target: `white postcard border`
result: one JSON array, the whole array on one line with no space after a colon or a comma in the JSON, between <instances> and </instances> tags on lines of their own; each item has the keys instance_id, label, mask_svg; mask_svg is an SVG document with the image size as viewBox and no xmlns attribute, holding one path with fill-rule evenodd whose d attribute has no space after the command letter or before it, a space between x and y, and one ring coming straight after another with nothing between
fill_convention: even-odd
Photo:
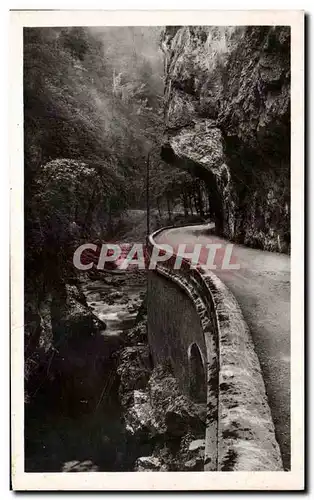
<instances>
[{"instance_id":1,"label":"white postcard border","mask_svg":"<svg viewBox=\"0 0 314 500\"><path fill-rule=\"evenodd\" d=\"M10 28L10 137L11 237L10 245L11 259L11 366L12 440L12 482L14 490L105 490L109 491L176 490L296 490L304 488L304 290L304 12L278 10L270 11L104 11L11 11ZM291 242L291 456L291 471L287 472L140 472L45 473L24 473L24 364L23 356L24 280L23 159L23 26L118 26L185 25L291 25Z\"/></svg>"}]
</instances>

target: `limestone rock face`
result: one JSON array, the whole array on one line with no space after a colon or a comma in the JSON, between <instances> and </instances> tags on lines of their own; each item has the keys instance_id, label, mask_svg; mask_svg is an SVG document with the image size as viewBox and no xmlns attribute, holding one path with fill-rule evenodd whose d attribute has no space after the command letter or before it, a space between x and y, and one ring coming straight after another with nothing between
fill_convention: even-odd
<instances>
[{"instance_id":1,"label":"limestone rock face","mask_svg":"<svg viewBox=\"0 0 314 500\"><path fill-rule=\"evenodd\" d=\"M87 304L78 284L61 281L40 297L40 301L33 295L27 295L25 313L26 324L25 333L26 342L25 355L25 402L31 403L36 394L36 388L43 386L47 392L58 386L64 402L70 406L70 399L84 400L87 408L88 404L95 405L93 398L98 398L98 387L103 385L104 369L105 360L109 359L112 348L106 345L101 334L106 329L106 325L95 316L92 310ZM43 380L43 373L47 374Z\"/></svg>"},{"instance_id":2,"label":"limestone rock face","mask_svg":"<svg viewBox=\"0 0 314 500\"><path fill-rule=\"evenodd\" d=\"M106 325L98 319L87 305L84 297L76 286L65 284L63 290L53 298L51 306L52 322L54 333L54 337L55 343L63 343L84 336L88 336L92 334L106 329Z\"/></svg>"},{"instance_id":3,"label":"limestone rock face","mask_svg":"<svg viewBox=\"0 0 314 500\"><path fill-rule=\"evenodd\" d=\"M219 231L232 240L268 250L288 252L290 247L290 32L288 27L273 26L269 27L232 27L187 26L183 27L167 27L163 33L162 46L165 56L165 113L166 135L162 153L163 159L169 163L191 171L206 181L212 202L211 211Z\"/></svg>"},{"instance_id":4,"label":"limestone rock face","mask_svg":"<svg viewBox=\"0 0 314 500\"><path fill-rule=\"evenodd\" d=\"M198 451L204 449L205 449L205 440L201 439L199 439L191 442L189 446L189 451Z\"/></svg>"},{"instance_id":5,"label":"limestone rock face","mask_svg":"<svg viewBox=\"0 0 314 500\"><path fill-rule=\"evenodd\" d=\"M167 435L181 437L188 432L200 433L201 435L205 433L205 429L206 409L204 405L198 405L189 400L186 396L182 395L179 390L178 383L171 373L168 373L166 369L161 366L157 366L154 370L148 382L148 388L151 404L154 409L157 421L161 423L161 427Z\"/></svg>"},{"instance_id":6,"label":"limestone rock face","mask_svg":"<svg viewBox=\"0 0 314 500\"><path fill-rule=\"evenodd\" d=\"M204 470L204 464L206 405L197 405L180 393L178 383L168 367L160 365L151 370L149 378L144 385L144 379L147 375L147 371L143 366L143 346L125 347L121 352L118 370L120 377L120 390L123 415L127 438L139 452L138 458L134 466L135 471L175 471ZM144 377L135 377L132 383L126 383L130 378L128 374L128 366L132 361L134 371L137 364ZM134 354L137 350L139 357Z\"/></svg>"},{"instance_id":7,"label":"limestone rock face","mask_svg":"<svg viewBox=\"0 0 314 500\"><path fill-rule=\"evenodd\" d=\"M132 377L132 385L127 385L122 379L124 396L123 402L126 407L125 420L127 429L131 434L146 433L149 437L154 437L158 435L166 438L180 438L190 432L201 435L205 433L205 426L206 412L205 405L197 405L180 393L177 381L163 366L157 366L152 372L144 391L144 378ZM118 368L118 372L122 378L126 375L126 365L120 364ZM141 372L145 378L148 372L141 366ZM126 350L132 349L130 347L123 350L124 355ZM130 374L126 378L131 381ZM127 391L130 394L126 397ZM137 387L134 391L131 389ZM136 366L134 362L133 368Z\"/></svg>"},{"instance_id":8,"label":"limestone rock face","mask_svg":"<svg viewBox=\"0 0 314 500\"><path fill-rule=\"evenodd\" d=\"M145 457L139 457L136 462L135 469L135 471L141 472L156 471L164 471L168 470L166 468L158 458L153 456L149 456Z\"/></svg>"},{"instance_id":9,"label":"limestone rock face","mask_svg":"<svg viewBox=\"0 0 314 500\"><path fill-rule=\"evenodd\" d=\"M148 437L152 438L159 434L163 434L165 429L160 420L156 417L154 409L151 404L148 392L137 390L133 390L133 400L125 413L124 418L126 425L126 431L138 439Z\"/></svg>"}]
</instances>

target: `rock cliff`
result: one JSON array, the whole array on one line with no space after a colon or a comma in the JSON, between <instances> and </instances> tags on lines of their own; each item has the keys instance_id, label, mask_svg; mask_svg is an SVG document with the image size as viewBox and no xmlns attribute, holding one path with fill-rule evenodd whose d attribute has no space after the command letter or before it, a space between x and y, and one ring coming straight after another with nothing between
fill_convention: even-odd
<instances>
[{"instance_id":1,"label":"rock cliff","mask_svg":"<svg viewBox=\"0 0 314 500\"><path fill-rule=\"evenodd\" d=\"M95 405L94 399L98 396L95 386L103 384L104 374L104 365L108 364L108 359L116 346L109 346L104 343L102 334L107 326L99 320L87 303L76 281L72 278L72 284L66 283L61 281L39 298L25 294L25 403L33 404L37 394L43 391L51 391L58 386L59 394L67 406L71 406L74 400L90 399L90 405Z\"/></svg>"},{"instance_id":2,"label":"rock cliff","mask_svg":"<svg viewBox=\"0 0 314 500\"><path fill-rule=\"evenodd\" d=\"M119 354L117 372L120 378L119 394L122 408L128 454L133 460L132 470L139 471L204 471L205 428L206 410L205 404L196 404L181 393L177 381L174 377L170 366L166 365L153 366L147 342L147 319L145 315L128 334L126 340L127 346L122 348Z\"/></svg>"},{"instance_id":3,"label":"rock cliff","mask_svg":"<svg viewBox=\"0 0 314 500\"><path fill-rule=\"evenodd\" d=\"M166 136L162 149L162 157L169 163L183 168L204 179L208 187L212 218L216 221L218 231L230 239L251 246L279 252L289 252L290 244L290 32L288 27L265 26L235 27L214 27L206 26L172 27L165 28L162 38L162 47L165 57L165 114Z\"/></svg>"}]
</instances>

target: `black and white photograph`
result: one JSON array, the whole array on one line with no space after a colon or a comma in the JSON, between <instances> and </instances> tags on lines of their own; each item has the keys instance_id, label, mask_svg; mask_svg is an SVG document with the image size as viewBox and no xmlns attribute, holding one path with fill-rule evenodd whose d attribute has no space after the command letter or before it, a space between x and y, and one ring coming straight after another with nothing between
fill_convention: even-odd
<instances>
[{"instance_id":1,"label":"black and white photograph","mask_svg":"<svg viewBox=\"0 0 314 500\"><path fill-rule=\"evenodd\" d=\"M12 463L13 489L108 489L105 472L118 483L112 489L247 489L254 484L228 474L215 485L221 473L261 473L259 489L298 489L302 483L302 451L303 289L297 276L292 288L294 242L302 248L302 217L298 220L303 189L302 138L303 114L297 95L302 95L303 17L302 11L283 11L251 19L247 10L244 23L223 13L193 17L171 15L168 22L133 22L117 25L101 10L89 23L68 15L55 24L52 12L41 13L46 22L19 21L20 40L16 51L22 54L12 92L20 84L19 122L12 123L20 138L21 179L12 194L19 199L12 212L21 225L14 237L20 242L18 256L13 258L13 288L19 284L19 293L12 298L12 383L20 385L13 392ZM187 473L185 487L172 473Z\"/></svg>"}]
</instances>

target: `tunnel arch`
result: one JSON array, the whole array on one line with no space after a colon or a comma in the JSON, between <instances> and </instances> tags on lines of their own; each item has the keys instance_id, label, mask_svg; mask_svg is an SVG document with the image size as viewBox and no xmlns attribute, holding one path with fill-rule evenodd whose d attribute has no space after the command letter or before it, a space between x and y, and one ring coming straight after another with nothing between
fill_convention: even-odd
<instances>
[{"instance_id":1,"label":"tunnel arch","mask_svg":"<svg viewBox=\"0 0 314 500\"><path fill-rule=\"evenodd\" d=\"M224 231L224 212L222 192L221 186L218 186L217 181L217 176L209 168L205 168L202 164L188 158L177 157L172 148L169 142L163 145L161 149L161 157L165 162L178 168L183 171L189 172L192 176L200 179L205 182L210 209L210 215L215 225L216 234L223 235Z\"/></svg>"},{"instance_id":2,"label":"tunnel arch","mask_svg":"<svg viewBox=\"0 0 314 500\"><path fill-rule=\"evenodd\" d=\"M194 402L201 403L206 403L207 398L206 383L206 379L205 364L202 353L197 343L191 343L188 349L189 380L189 391L190 397Z\"/></svg>"}]
</instances>

